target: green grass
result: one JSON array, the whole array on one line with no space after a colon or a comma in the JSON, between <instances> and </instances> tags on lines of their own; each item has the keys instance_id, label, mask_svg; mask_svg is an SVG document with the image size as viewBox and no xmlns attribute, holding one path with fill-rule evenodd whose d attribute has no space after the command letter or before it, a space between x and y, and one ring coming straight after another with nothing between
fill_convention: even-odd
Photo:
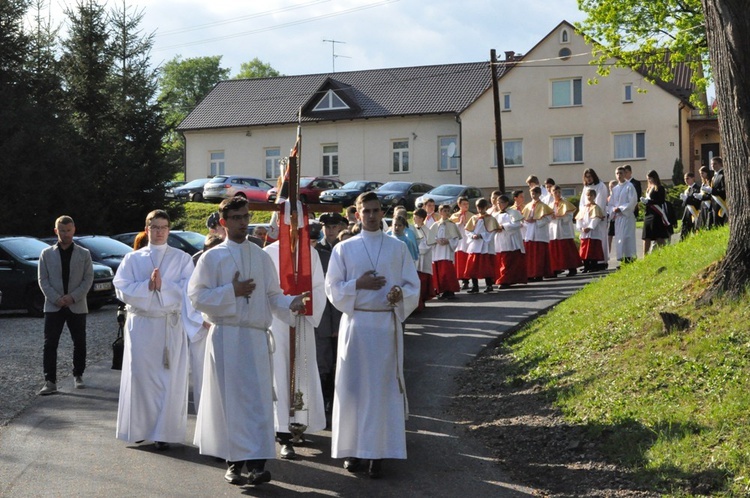
<instances>
[{"instance_id":1,"label":"green grass","mask_svg":"<svg viewBox=\"0 0 750 498\"><path fill-rule=\"evenodd\" d=\"M218 210L218 204L195 202L187 202L184 204L185 210L185 216L175 221L174 226L184 230L194 231L203 234L207 234L206 220L210 214ZM260 223L269 222L271 215L271 211L257 211L252 213L251 223Z\"/></svg>"},{"instance_id":2,"label":"green grass","mask_svg":"<svg viewBox=\"0 0 750 498\"><path fill-rule=\"evenodd\" d=\"M749 297L737 301L722 297L699 309L694 303L711 278L706 269L725 254L728 232L726 228L701 233L663 249L583 288L580 292L508 339L505 345L511 351L516 363L507 374L510 382L521 380L542 384L547 394L571 422L587 426L592 437L602 440L609 457L631 467L638 479L655 491L677 496L710 494L716 496L750 496L750 314ZM666 331L658 314L664 310L691 319L689 329Z\"/></svg>"}]
</instances>

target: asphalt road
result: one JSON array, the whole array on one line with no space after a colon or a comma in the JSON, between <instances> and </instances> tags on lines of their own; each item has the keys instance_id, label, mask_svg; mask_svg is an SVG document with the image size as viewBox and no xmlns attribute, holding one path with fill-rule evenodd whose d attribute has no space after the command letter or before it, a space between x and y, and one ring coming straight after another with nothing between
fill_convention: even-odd
<instances>
[{"instance_id":1,"label":"asphalt road","mask_svg":"<svg viewBox=\"0 0 750 498\"><path fill-rule=\"evenodd\" d=\"M273 482L257 487L234 487L223 481L224 463L198 453L191 441L196 416L189 414L188 440L165 452L157 452L151 444L131 445L114 438L120 372L111 370L110 345L116 331L115 310L111 305L89 316L89 366L85 375L88 389L74 391L68 366L60 366L59 394L45 397L34 396L41 383L41 337L43 320L19 315L0 315L0 397L3 420L11 422L0 429L0 497L55 496L214 496L237 495L276 497L304 494L312 496L393 496L429 497L484 496L517 497L534 495L534 490L512 482L483 446L464 432L459 421L451 419L448 409L455 389L453 377L492 340L570 295L595 276L580 275L573 278L559 278L486 295L460 295L460 300L447 304L437 301L428 302L428 309L408 320L405 339L405 374L411 414L407 424L408 460L384 462L385 478L373 481L362 474L350 474L341 467L342 461L330 459L330 432L308 436L309 444L299 448L296 461L270 461L267 466L273 476ZM60 363L70 358L72 348L69 337L60 344Z\"/></svg>"}]
</instances>

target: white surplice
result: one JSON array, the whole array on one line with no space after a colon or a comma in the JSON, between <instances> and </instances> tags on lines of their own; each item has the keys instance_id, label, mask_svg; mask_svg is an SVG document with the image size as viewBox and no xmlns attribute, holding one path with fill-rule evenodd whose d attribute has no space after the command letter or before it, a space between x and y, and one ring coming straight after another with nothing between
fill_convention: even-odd
<instances>
[{"instance_id":1,"label":"white surplice","mask_svg":"<svg viewBox=\"0 0 750 498\"><path fill-rule=\"evenodd\" d=\"M338 244L334 248L326 278L326 293L330 301L344 313L339 330L338 353L332 427L332 458L355 457L369 459L406 458L405 423L407 405L405 387L403 383L403 336L402 323L417 306L421 284L406 245L382 232L363 231L358 235ZM366 272L373 271L386 278L386 285L378 290L356 290L356 280ZM394 308L389 305L386 295L394 285L402 287L403 299Z\"/></svg>"},{"instance_id":2,"label":"white surplice","mask_svg":"<svg viewBox=\"0 0 750 498\"><path fill-rule=\"evenodd\" d=\"M240 244L227 240L204 254L199 260L188 287L188 295L195 309L203 313L206 321L212 324L207 343L201 396L194 441L201 453L216 456L229 461L238 461L275 458L275 435L273 417L273 393L268 330L274 314L287 314L294 296L283 296L270 256L257 246L247 241ZM249 298L235 296L232 282L236 272L240 272L240 280L253 279L256 287Z\"/></svg>"},{"instance_id":3,"label":"white surplice","mask_svg":"<svg viewBox=\"0 0 750 498\"><path fill-rule=\"evenodd\" d=\"M183 443L186 435L188 387L188 341L181 317L185 287L193 269L191 258L187 253L164 244L159 246L150 244L145 248L126 254L113 281L118 299L126 303L128 312L125 327L125 345L120 385L116 437L129 442L144 440ZM149 290L150 277L155 268L159 268L162 282L160 291Z\"/></svg>"},{"instance_id":4,"label":"white surplice","mask_svg":"<svg viewBox=\"0 0 750 498\"><path fill-rule=\"evenodd\" d=\"M626 180L613 188L609 203L609 213L610 219L614 219L615 225L615 243L617 258L619 260L626 258L637 258L636 239L636 219L634 210L638 202L637 193L632 183ZM619 208L621 212L615 213L616 208Z\"/></svg>"},{"instance_id":5,"label":"white surplice","mask_svg":"<svg viewBox=\"0 0 750 498\"><path fill-rule=\"evenodd\" d=\"M288 311L284 317L274 316L271 328L275 344L275 350L273 354L273 380L277 399L274 411L275 432L288 433L290 420L290 326L296 326L296 335L300 345L295 362L297 370L295 390L302 392L304 406L303 410L295 412L293 422L307 425L307 433L319 432L325 428L326 420L316 354L315 329L319 324L327 302L324 286L325 278L317 251L311 246L312 290L313 315L299 315L299 321L295 320L296 315ZM263 249L272 259L277 272L279 267L279 243L275 242Z\"/></svg>"},{"instance_id":6,"label":"white surplice","mask_svg":"<svg viewBox=\"0 0 750 498\"><path fill-rule=\"evenodd\" d=\"M605 215L609 212L607 211L609 191L607 185L601 180L597 185L584 185L583 187L581 196L579 200L579 212L584 209L588 202L586 194L587 190L591 189L595 190L597 194L595 199L595 203ZM600 228L605 231L602 245L603 246L604 262L609 261L609 248L606 242L608 225L605 218L604 227Z\"/></svg>"}]
</instances>

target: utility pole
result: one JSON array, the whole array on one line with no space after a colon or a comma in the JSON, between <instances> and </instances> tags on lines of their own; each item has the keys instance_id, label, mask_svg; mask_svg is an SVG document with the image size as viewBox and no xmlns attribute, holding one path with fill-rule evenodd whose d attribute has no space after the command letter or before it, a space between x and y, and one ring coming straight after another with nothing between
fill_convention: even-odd
<instances>
[{"instance_id":1,"label":"utility pole","mask_svg":"<svg viewBox=\"0 0 750 498\"><path fill-rule=\"evenodd\" d=\"M491 49L491 75L492 81L493 99L495 126L495 134L497 163L498 189L500 192L505 193L504 160L502 137L501 116L498 79L497 72L497 68L498 64L495 49Z\"/></svg>"},{"instance_id":2,"label":"utility pole","mask_svg":"<svg viewBox=\"0 0 750 498\"><path fill-rule=\"evenodd\" d=\"M338 44L343 44L347 43L343 41L339 41L332 39L324 39L323 42L326 42L331 43L332 55L332 72L335 73L335 59L338 57L347 57L345 56L337 55L335 52L335 44L340 43Z\"/></svg>"}]
</instances>

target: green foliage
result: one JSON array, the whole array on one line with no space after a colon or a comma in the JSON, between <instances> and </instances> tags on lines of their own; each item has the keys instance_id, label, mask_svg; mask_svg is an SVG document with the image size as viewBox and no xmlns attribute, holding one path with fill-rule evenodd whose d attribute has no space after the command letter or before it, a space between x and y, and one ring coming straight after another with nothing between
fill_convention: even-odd
<instances>
[{"instance_id":1,"label":"green foliage","mask_svg":"<svg viewBox=\"0 0 750 498\"><path fill-rule=\"evenodd\" d=\"M673 185L685 185L684 178L684 167L682 162L680 158L676 158L673 167L672 177L672 181Z\"/></svg>"},{"instance_id":2,"label":"green foliage","mask_svg":"<svg viewBox=\"0 0 750 498\"><path fill-rule=\"evenodd\" d=\"M218 210L218 204L191 202L186 202L184 206L184 216L176 219L173 224L176 228L207 234L206 220L210 214ZM251 213L251 223L265 223L269 222L272 213L269 211L256 211Z\"/></svg>"},{"instance_id":3,"label":"green foliage","mask_svg":"<svg viewBox=\"0 0 750 498\"><path fill-rule=\"evenodd\" d=\"M262 61L257 57L248 62L243 62L241 65L240 72L232 78L235 79L243 79L266 78L283 76L280 72L276 70L269 64Z\"/></svg>"},{"instance_id":4,"label":"green foliage","mask_svg":"<svg viewBox=\"0 0 750 498\"><path fill-rule=\"evenodd\" d=\"M750 402L750 332L746 325L750 319L749 295L738 300L719 298L712 305L696 308L696 298L705 290L713 275L706 269L724 256L729 232L724 228L698 233L677 244L666 247L591 284L510 338L504 345L516 360L505 376L518 382L542 385L570 422L588 427L592 438L599 438L610 459L628 464L635 474L651 491L671 490L675 496L694 493L722 496L746 496L750 488L750 444L747 407ZM673 312L691 320L686 330L664 329L659 312Z\"/></svg>"},{"instance_id":5,"label":"green foliage","mask_svg":"<svg viewBox=\"0 0 750 498\"><path fill-rule=\"evenodd\" d=\"M578 0L578 7L588 16L583 22L577 23L576 27L594 47L593 52L600 75L607 76L613 65L642 71L645 67L649 81L656 79L669 82L673 79L672 68L673 63L684 62L693 70L692 79L697 91L691 98L695 106L702 107L706 104L698 96L704 93L710 79L710 70L703 12L700 0Z\"/></svg>"}]
</instances>

